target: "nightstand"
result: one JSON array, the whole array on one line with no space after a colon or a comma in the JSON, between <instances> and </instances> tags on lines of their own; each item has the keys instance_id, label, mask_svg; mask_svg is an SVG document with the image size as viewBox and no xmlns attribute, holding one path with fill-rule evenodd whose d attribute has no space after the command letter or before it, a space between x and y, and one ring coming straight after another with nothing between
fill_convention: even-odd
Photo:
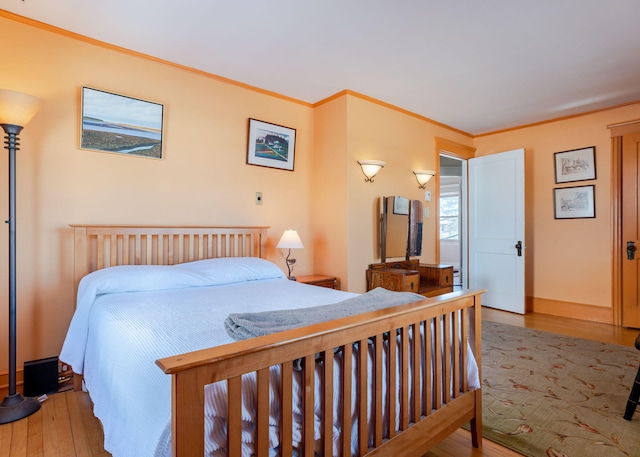
<instances>
[{"instance_id":1,"label":"nightstand","mask_svg":"<svg viewBox=\"0 0 640 457\"><path fill-rule=\"evenodd\" d=\"M334 289L338 289L338 282L336 276L318 275L303 275L301 276L296 276L296 280L301 283Z\"/></svg>"}]
</instances>

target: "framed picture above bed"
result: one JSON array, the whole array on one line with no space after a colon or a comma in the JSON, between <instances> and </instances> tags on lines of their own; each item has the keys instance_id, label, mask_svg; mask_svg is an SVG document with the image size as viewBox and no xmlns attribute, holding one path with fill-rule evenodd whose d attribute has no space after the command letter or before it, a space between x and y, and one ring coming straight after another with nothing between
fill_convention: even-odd
<instances>
[{"instance_id":1,"label":"framed picture above bed","mask_svg":"<svg viewBox=\"0 0 640 457\"><path fill-rule=\"evenodd\" d=\"M80 148L90 150L157 159L162 159L163 119L163 105L156 103L87 87L82 87L82 115Z\"/></svg>"},{"instance_id":2,"label":"framed picture above bed","mask_svg":"<svg viewBox=\"0 0 640 457\"><path fill-rule=\"evenodd\" d=\"M554 153L555 163L555 183L560 183L589 180L596 180L595 150L595 146Z\"/></svg>"},{"instance_id":3,"label":"framed picture above bed","mask_svg":"<svg viewBox=\"0 0 640 457\"><path fill-rule=\"evenodd\" d=\"M294 162L296 131L295 129L254 119L249 119L249 136L248 141L247 164L294 171Z\"/></svg>"}]
</instances>

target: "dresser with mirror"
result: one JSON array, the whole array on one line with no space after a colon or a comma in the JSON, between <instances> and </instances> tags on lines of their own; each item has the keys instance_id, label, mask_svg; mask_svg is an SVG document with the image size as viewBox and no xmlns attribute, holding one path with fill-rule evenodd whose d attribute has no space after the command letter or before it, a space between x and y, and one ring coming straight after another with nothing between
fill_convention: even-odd
<instances>
[{"instance_id":1,"label":"dresser with mirror","mask_svg":"<svg viewBox=\"0 0 640 457\"><path fill-rule=\"evenodd\" d=\"M379 229L380 243L380 263L371 264L366 272L367 280L367 290L371 290L377 287L382 287L389 290L414 292L429 297L453 291L453 266L449 265L420 263L419 259L410 258L422 254L422 232L424 212L422 202L418 200L412 200L399 196L381 197L380 203L381 207Z\"/></svg>"}]
</instances>

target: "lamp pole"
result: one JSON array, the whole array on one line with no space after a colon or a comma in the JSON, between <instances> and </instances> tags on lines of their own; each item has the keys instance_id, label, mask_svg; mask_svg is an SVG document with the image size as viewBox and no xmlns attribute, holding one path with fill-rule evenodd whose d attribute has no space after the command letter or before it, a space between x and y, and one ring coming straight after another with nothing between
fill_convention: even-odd
<instances>
[{"instance_id":1,"label":"lamp pole","mask_svg":"<svg viewBox=\"0 0 640 457\"><path fill-rule=\"evenodd\" d=\"M16 313L17 292L16 269L16 153L19 148L18 135L23 127L13 125L3 124L2 126L6 133L9 164L9 218L6 222L9 226L9 321L10 325L9 330L10 346L16 347L16 322L17 318ZM16 391L16 351L10 351L9 358L9 396L14 395Z\"/></svg>"},{"instance_id":2,"label":"lamp pole","mask_svg":"<svg viewBox=\"0 0 640 457\"><path fill-rule=\"evenodd\" d=\"M8 394L0 404L0 424L12 422L26 417L40 409L40 402L34 398L25 398L17 392L16 385L16 322L17 318L16 307L16 292L17 288L16 275L16 154L19 144L18 135L45 102L37 97L5 89L0 89L0 125L6 134L5 139L5 147L8 151L9 169L9 217L6 222L9 226L9 379Z\"/></svg>"},{"instance_id":3,"label":"lamp pole","mask_svg":"<svg viewBox=\"0 0 640 457\"><path fill-rule=\"evenodd\" d=\"M8 394L0 404L0 424L12 422L28 416L40 409L40 403L37 399L23 396L17 392L16 384L16 291L17 287L16 274L16 152L19 148L18 134L24 127L11 124L0 124L5 132L5 147L8 151L9 161L9 218L6 222L9 226L9 383Z\"/></svg>"}]
</instances>

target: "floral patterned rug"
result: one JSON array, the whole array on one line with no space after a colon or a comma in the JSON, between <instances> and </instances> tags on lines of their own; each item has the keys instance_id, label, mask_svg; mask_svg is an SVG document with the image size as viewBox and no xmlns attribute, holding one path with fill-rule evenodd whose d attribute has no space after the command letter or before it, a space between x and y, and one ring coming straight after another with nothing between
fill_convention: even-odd
<instances>
[{"instance_id":1,"label":"floral patterned rug","mask_svg":"<svg viewBox=\"0 0 640 457\"><path fill-rule=\"evenodd\" d=\"M596 457L640 456L640 406L631 422L622 417L640 361L640 352L634 348L596 342L530 329L484 321L482 337L483 437L530 457Z\"/></svg>"}]
</instances>

